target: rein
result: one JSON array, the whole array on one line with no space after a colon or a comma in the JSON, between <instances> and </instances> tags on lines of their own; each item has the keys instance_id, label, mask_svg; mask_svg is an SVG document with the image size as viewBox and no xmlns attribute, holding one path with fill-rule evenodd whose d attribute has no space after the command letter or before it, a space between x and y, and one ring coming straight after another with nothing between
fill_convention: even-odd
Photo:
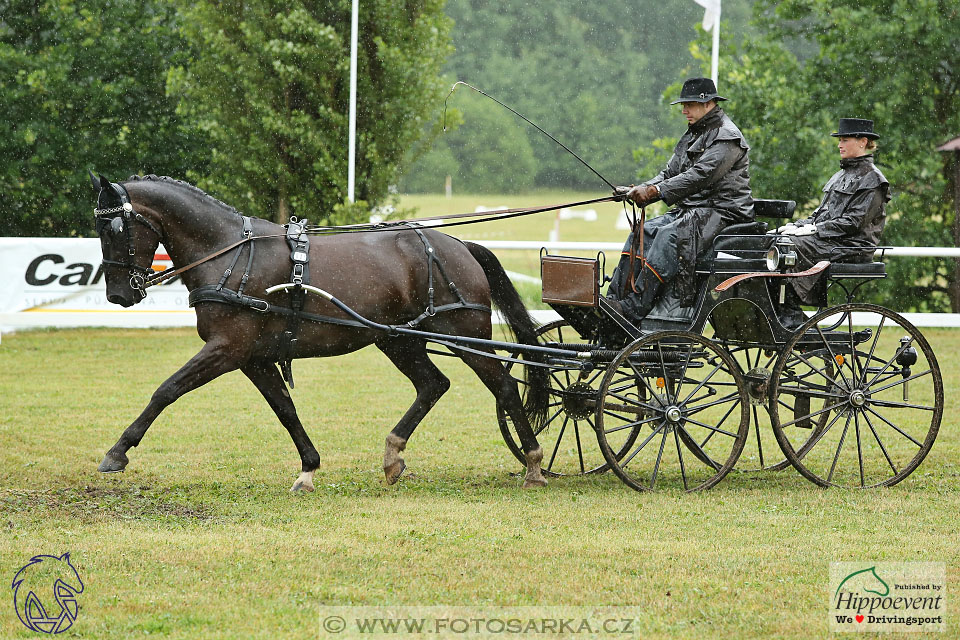
<instances>
[{"instance_id":1,"label":"rein","mask_svg":"<svg viewBox=\"0 0 960 640\"><path fill-rule=\"evenodd\" d=\"M397 226L416 224L436 220L486 217L479 220L466 220L448 224L432 225L432 228L478 223L501 219L505 219L576 206L617 200L614 195L581 201L547 206L508 209L495 212L480 212L464 213L396 221L374 224L361 224L325 227L321 226L310 227L305 231L310 235L332 235L340 233L347 233L393 231ZM261 239L286 237L285 233L248 236L191 263L179 268L169 268L161 272L156 272L146 278L142 286L145 289L159 284L254 240ZM150 226L162 239L161 235L151 223Z\"/></svg>"}]
</instances>

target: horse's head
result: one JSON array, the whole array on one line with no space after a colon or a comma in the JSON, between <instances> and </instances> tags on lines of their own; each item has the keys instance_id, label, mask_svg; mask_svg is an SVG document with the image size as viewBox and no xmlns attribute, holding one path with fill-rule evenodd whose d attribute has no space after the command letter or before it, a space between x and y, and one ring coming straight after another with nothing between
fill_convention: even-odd
<instances>
[{"instance_id":1,"label":"horse's head","mask_svg":"<svg viewBox=\"0 0 960 640\"><path fill-rule=\"evenodd\" d=\"M136 211L124 186L111 182L101 175L97 177L90 173L93 188L98 192L97 206L94 211L96 220L96 231L101 241L107 298L109 302L129 307L146 298L145 286L147 276L153 273L151 267L156 250L162 238L162 233L154 224Z\"/></svg>"}]
</instances>

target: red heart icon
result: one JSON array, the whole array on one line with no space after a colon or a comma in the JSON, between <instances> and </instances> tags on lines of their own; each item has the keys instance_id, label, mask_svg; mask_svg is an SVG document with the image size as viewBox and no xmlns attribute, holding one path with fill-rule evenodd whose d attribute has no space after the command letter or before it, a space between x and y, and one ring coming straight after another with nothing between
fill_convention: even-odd
<instances>
[{"instance_id":1,"label":"red heart icon","mask_svg":"<svg viewBox=\"0 0 960 640\"><path fill-rule=\"evenodd\" d=\"M855 618L858 623L862 623L864 619L864 616L862 615L856 615Z\"/></svg>"}]
</instances>

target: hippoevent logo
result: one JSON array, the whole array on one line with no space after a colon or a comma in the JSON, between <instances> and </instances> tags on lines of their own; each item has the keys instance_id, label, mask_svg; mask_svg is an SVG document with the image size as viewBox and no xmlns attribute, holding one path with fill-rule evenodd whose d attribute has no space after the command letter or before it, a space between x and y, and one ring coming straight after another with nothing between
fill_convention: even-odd
<instances>
[{"instance_id":1,"label":"hippoevent logo","mask_svg":"<svg viewBox=\"0 0 960 640\"><path fill-rule=\"evenodd\" d=\"M58 634L70 628L76 620L79 608L77 596L83 592L84 586L76 569L71 562L69 553L65 553L61 556L41 555L35 556L15 574L12 584L14 606L18 617L24 626L33 631L48 634Z\"/></svg>"},{"instance_id":2,"label":"hippoevent logo","mask_svg":"<svg viewBox=\"0 0 960 640\"><path fill-rule=\"evenodd\" d=\"M831 596L829 613L832 630L841 632L860 631L874 632L943 631L946 607L945 576L945 563L897 562L878 563L844 562L831 564L830 574Z\"/></svg>"}]
</instances>

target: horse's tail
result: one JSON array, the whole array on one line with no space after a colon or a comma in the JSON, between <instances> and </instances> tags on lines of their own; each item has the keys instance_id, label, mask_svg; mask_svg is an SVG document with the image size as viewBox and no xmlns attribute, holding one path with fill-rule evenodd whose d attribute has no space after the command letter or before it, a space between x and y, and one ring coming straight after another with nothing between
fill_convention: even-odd
<instances>
[{"instance_id":1,"label":"horse's tail","mask_svg":"<svg viewBox=\"0 0 960 640\"><path fill-rule=\"evenodd\" d=\"M483 269L489 284L493 303L498 307L520 344L538 345L537 328L519 294L495 255L483 246L465 241L467 248ZM524 409L535 431L546 422L549 397L549 369L537 366L525 366L525 377L528 387L524 405ZM532 361L540 360L538 356L525 356Z\"/></svg>"}]
</instances>

